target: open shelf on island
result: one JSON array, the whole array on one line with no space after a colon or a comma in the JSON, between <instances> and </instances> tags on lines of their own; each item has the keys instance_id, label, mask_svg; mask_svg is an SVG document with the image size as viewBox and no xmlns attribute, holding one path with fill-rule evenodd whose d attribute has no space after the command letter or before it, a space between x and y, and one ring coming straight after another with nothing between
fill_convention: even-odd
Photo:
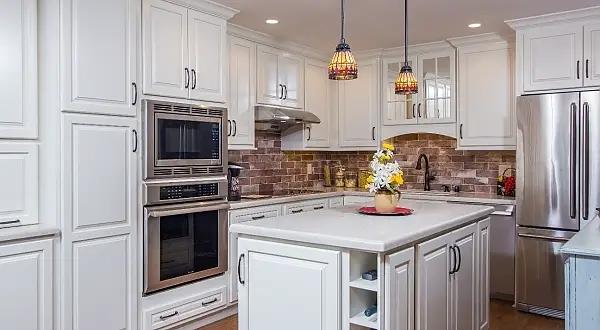
<instances>
[{"instance_id":1,"label":"open shelf on island","mask_svg":"<svg viewBox=\"0 0 600 330\"><path fill-rule=\"evenodd\" d=\"M377 292L378 290L378 280L375 280L371 281L360 278L350 281L349 286L351 287L370 291Z\"/></svg>"},{"instance_id":2,"label":"open shelf on island","mask_svg":"<svg viewBox=\"0 0 600 330\"><path fill-rule=\"evenodd\" d=\"M361 312L350 318L350 323L372 329L378 329L378 324L377 320L378 314L375 314L369 317L364 316L364 312Z\"/></svg>"}]
</instances>

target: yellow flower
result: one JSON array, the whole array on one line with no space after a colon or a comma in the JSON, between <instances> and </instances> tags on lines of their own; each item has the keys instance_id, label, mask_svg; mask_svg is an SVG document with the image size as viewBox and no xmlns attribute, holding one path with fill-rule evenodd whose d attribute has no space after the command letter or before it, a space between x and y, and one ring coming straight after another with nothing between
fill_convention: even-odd
<instances>
[{"instance_id":1,"label":"yellow flower","mask_svg":"<svg viewBox=\"0 0 600 330\"><path fill-rule=\"evenodd\" d=\"M365 189L369 189L369 185L365 185L364 188Z\"/></svg>"},{"instance_id":2,"label":"yellow flower","mask_svg":"<svg viewBox=\"0 0 600 330\"><path fill-rule=\"evenodd\" d=\"M382 145L383 149L391 151L394 151L395 149L393 145L387 143L383 143Z\"/></svg>"},{"instance_id":3,"label":"yellow flower","mask_svg":"<svg viewBox=\"0 0 600 330\"><path fill-rule=\"evenodd\" d=\"M394 183L400 185L404 183L404 182L403 178L401 174L394 174L391 179L393 184Z\"/></svg>"},{"instance_id":4,"label":"yellow flower","mask_svg":"<svg viewBox=\"0 0 600 330\"><path fill-rule=\"evenodd\" d=\"M367 178L367 182L369 183L373 183L374 182L374 178L373 175L371 175Z\"/></svg>"}]
</instances>

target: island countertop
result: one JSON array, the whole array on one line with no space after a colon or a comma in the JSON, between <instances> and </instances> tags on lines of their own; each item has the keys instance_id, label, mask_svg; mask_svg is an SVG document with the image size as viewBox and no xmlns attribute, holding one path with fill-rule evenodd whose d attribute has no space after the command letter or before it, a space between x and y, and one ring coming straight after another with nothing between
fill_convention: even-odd
<instances>
[{"instance_id":1,"label":"island countertop","mask_svg":"<svg viewBox=\"0 0 600 330\"><path fill-rule=\"evenodd\" d=\"M573 237L561 247L560 252L567 254L569 254L596 257L600 257L600 218L595 217L588 225L584 227Z\"/></svg>"},{"instance_id":2,"label":"island countertop","mask_svg":"<svg viewBox=\"0 0 600 330\"><path fill-rule=\"evenodd\" d=\"M355 205L296 214L245 222L231 225L230 232L268 238L278 239L375 252L384 252L419 241L430 236L456 228L483 218L493 212L495 208L488 206L449 204L410 200L403 200L400 206L414 209L414 214L407 216L374 216L364 215L357 212L359 206Z\"/></svg>"}]
</instances>

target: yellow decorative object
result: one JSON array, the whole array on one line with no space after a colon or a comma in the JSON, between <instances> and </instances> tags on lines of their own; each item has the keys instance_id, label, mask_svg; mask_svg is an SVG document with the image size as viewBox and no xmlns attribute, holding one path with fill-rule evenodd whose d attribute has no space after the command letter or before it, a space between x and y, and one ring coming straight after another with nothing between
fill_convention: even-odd
<instances>
[{"instance_id":1,"label":"yellow decorative object","mask_svg":"<svg viewBox=\"0 0 600 330\"><path fill-rule=\"evenodd\" d=\"M375 193L375 209L380 213L389 213L393 212L396 208L400 199L400 192L393 193L387 190L383 190Z\"/></svg>"},{"instance_id":2,"label":"yellow decorative object","mask_svg":"<svg viewBox=\"0 0 600 330\"><path fill-rule=\"evenodd\" d=\"M395 150L395 147L392 145L387 143L383 143L382 145L383 149L393 151Z\"/></svg>"}]
</instances>

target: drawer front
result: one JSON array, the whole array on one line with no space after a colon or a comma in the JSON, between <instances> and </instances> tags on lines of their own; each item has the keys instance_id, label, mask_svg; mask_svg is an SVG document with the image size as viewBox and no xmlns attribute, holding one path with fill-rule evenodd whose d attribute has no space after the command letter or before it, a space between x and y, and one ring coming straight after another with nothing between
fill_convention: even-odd
<instances>
[{"instance_id":1,"label":"drawer front","mask_svg":"<svg viewBox=\"0 0 600 330\"><path fill-rule=\"evenodd\" d=\"M6 143L2 142L0 145L0 228L34 224L38 223L38 146L34 143Z\"/></svg>"},{"instance_id":2,"label":"drawer front","mask_svg":"<svg viewBox=\"0 0 600 330\"><path fill-rule=\"evenodd\" d=\"M361 204L371 204L371 206L374 202L374 197L368 196L344 196L344 205Z\"/></svg>"},{"instance_id":3,"label":"drawer front","mask_svg":"<svg viewBox=\"0 0 600 330\"><path fill-rule=\"evenodd\" d=\"M177 302L153 309L144 311L145 325L145 330L154 330L163 328L172 324L187 320L205 314L226 304L226 287L222 286L214 290L203 293Z\"/></svg>"},{"instance_id":4,"label":"drawer front","mask_svg":"<svg viewBox=\"0 0 600 330\"><path fill-rule=\"evenodd\" d=\"M344 197L340 197L342 196L338 197L333 197L329 199L329 207L332 208L339 207L344 205Z\"/></svg>"},{"instance_id":5,"label":"drawer front","mask_svg":"<svg viewBox=\"0 0 600 330\"><path fill-rule=\"evenodd\" d=\"M324 209L328 208L328 199L321 199L319 200L315 200L304 202L286 204L284 207L285 213L287 215L313 211Z\"/></svg>"},{"instance_id":6,"label":"drawer front","mask_svg":"<svg viewBox=\"0 0 600 330\"><path fill-rule=\"evenodd\" d=\"M267 218L280 216L282 214L280 205L275 205L277 206L257 207L235 210L229 212L230 224L240 223L242 222Z\"/></svg>"}]
</instances>

